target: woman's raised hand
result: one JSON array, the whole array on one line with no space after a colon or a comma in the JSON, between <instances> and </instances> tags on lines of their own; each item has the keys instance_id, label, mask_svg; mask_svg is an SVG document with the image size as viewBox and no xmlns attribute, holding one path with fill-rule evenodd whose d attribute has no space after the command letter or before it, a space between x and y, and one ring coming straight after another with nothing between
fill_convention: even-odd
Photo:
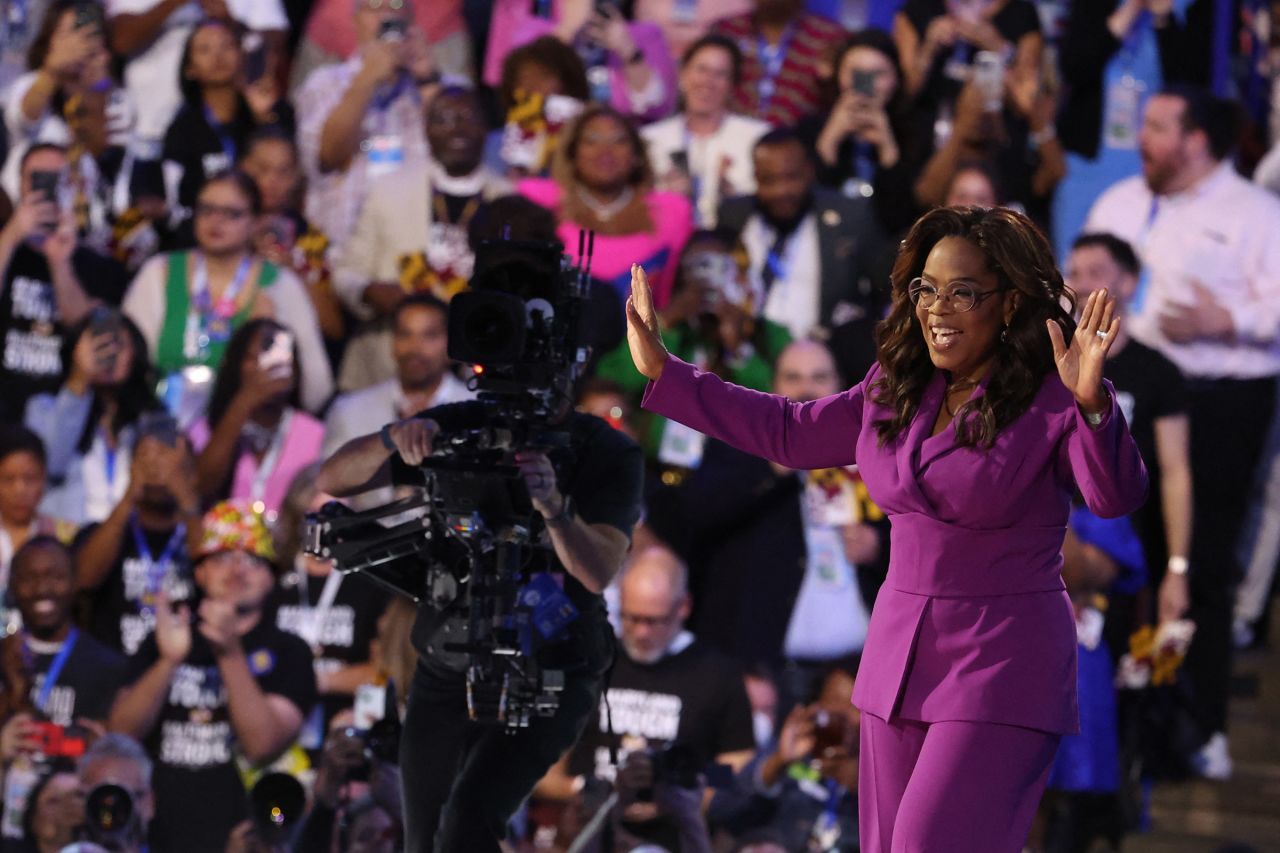
<instances>
[{"instance_id":1,"label":"woman's raised hand","mask_svg":"<svg viewBox=\"0 0 1280 853\"><path fill-rule=\"evenodd\" d=\"M661 338L659 323L646 273L640 265L634 263L631 268L631 293L626 304L628 343L633 360L638 371L649 379L655 381L660 377L668 355L667 350Z\"/></svg>"},{"instance_id":2,"label":"woman's raised hand","mask_svg":"<svg viewBox=\"0 0 1280 853\"><path fill-rule=\"evenodd\" d=\"M1063 383L1074 395L1079 406L1087 413L1100 413L1107 407L1107 398L1102 386L1103 370L1107 354L1114 343L1120 327L1120 318L1114 315L1116 300L1104 289L1090 294L1086 301L1074 335L1069 345L1065 342L1062 330L1054 320L1046 321L1053 348L1055 360Z\"/></svg>"}]
</instances>

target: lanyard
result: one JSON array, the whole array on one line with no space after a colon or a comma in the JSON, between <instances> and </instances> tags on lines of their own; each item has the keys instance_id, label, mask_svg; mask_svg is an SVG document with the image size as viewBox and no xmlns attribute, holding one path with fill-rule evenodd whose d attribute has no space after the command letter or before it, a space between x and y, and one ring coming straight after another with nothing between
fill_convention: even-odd
<instances>
[{"instance_id":1,"label":"lanyard","mask_svg":"<svg viewBox=\"0 0 1280 853\"><path fill-rule=\"evenodd\" d=\"M109 492L115 481L117 455L118 457L118 447L113 445L108 441L108 437L105 430L99 429L98 433L103 445L104 459L104 471Z\"/></svg>"},{"instance_id":2,"label":"lanyard","mask_svg":"<svg viewBox=\"0 0 1280 853\"><path fill-rule=\"evenodd\" d=\"M314 607L309 604L307 591L308 577L303 569L300 588L304 615L299 627L302 638L313 648L322 645L323 627L343 580L343 574L335 568L331 568L330 574L327 576L318 601Z\"/></svg>"},{"instance_id":3,"label":"lanyard","mask_svg":"<svg viewBox=\"0 0 1280 853\"><path fill-rule=\"evenodd\" d=\"M859 180L868 184L872 183L875 176L875 170L874 147L871 143L861 140L855 140L853 148L853 175Z\"/></svg>"},{"instance_id":4,"label":"lanyard","mask_svg":"<svg viewBox=\"0 0 1280 853\"><path fill-rule=\"evenodd\" d=\"M217 138L224 154L233 165L236 161L236 146L234 140L226 127L217 120L209 106L204 103L203 111L206 122Z\"/></svg>"},{"instance_id":5,"label":"lanyard","mask_svg":"<svg viewBox=\"0 0 1280 853\"><path fill-rule=\"evenodd\" d=\"M293 410L286 408L266 450L254 474L250 489L250 502L263 502L268 481L278 464L290 426Z\"/></svg>"},{"instance_id":6,"label":"lanyard","mask_svg":"<svg viewBox=\"0 0 1280 853\"><path fill-rule=\"evenodd\" d=\"M130 525L138 558L143 561L146 568L147 584L147 593L155 593L166 568L173 561L184 542L186 534L185 524L178 524L158 559L152 555L136 513L130 517Z\"/></svg>"},{"instance_id":7,"label":"lanyard","mask_svg":"<svg viewBox=\"0 0 1280 853\"><path fill-rule=\"evenodd\" d=\"M757 56L761 65L762 75L758 85L759 110L762 114L777 90L777 79L785 62L789 44L795 33L795 20L788 23L775 47L770 46L762 34L757 34Z\"/></svg>"},{"instance_id":8,"label":"lanyard","mask_svg":"<svg viewBox=\"0 0 1280 853\"><path fill-rule=\"evenodd\" d=\"M200 350L206 350L210 342L224 343L231 337L231 321L235 315L237 298L247 282L252 265L251 257L247 254L241 261L230 285L215 305L212 300L205 261L202 253L196 252L192 278L192 304L202 329L197 338Z\"/></svg>"},{"instance_id":9,"label":"lanyard","mask_svg":"<svg viewBox=\"0 0 1280 853\"><path fill-rule=\"evenodd\" d=\"M78 628L72 627L64 643L51 663L35 702L36 707L43 713L47 715L47 707L53 689L70 655L78 637Z\"/></svg>"},{"instance_id":10,"label":"lanyard","mask_svg":"<svg viewBox=\"0 0 1280 853\"><path fill-rule=\"evenodd\" d=\"M701 144L702 155L695 163L694 152L695 139L689 129L686 121L684 128L684 144L691 187L691 199L696 220L701 228L703 221L700 206L702 191L705 179L704 174L709 171L707 162L709 154L708 150L711 146L711 137L706 137ZM715 180L717 175L711 174L711 180Z\"/></svg>"}]
</instances>

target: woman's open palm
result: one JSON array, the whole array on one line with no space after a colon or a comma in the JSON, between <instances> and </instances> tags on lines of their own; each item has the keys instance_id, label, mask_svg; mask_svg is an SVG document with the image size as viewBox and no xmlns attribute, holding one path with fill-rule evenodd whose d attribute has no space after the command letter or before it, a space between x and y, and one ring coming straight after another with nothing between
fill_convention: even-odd
<instances>
[{"instance_id":1,"label":"woman's open palm","mask_svg":"<svg viewBox=\"0 0 1280 853\"><path fill-rule=\"evenodd\" d=\"M668 352L661 338L659 323L646 273L640 265L632 264L631 293L626 304L628 343L633 360L638 371L650 380L656 381L660 376L668 356Z\"/></svg>"},{"instance_id":2,"label":"woman's open palm","mask_svg":"<svg viewBox=\"0 0 1280 853\"><path fill-rule=\"evenodd\" d=\"M1120 317L1113 316L1116 300L1104 289L1090 294L1086 301L1074 335L1069 345L1065 341L1061 327L1053 320L1046 321L1053 348L1055 360L1062 382L1073 394L1078 404L1087 411L1096 412L1105 406L1105 395L1102 384L1104 366L1107 354L1113 345L1120 327Z\"/></svg>"}]
</instances>

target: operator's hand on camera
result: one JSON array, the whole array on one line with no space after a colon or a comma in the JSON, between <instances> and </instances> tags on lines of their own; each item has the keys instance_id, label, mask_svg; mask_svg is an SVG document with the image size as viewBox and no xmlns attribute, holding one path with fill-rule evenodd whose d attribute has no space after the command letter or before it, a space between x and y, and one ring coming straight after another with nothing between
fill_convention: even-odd
<instances>
[{"instance_id":1,"label":"operator's hand on camera","mask_svg":"<svg viewBox=\"0 0 1280 853\"><path fill-rule=\"evenodd\" d=\"M398 453L407 465L416 466L431 455L434 439L439 430L438 423L429 419L411 417L396 422L388 428L388 434Z\"/></svg>"},{"instance_id":2,"label":"operator's hand on camera","mask_svg":"<svg viewBox=\"0 0 1280 853\"><path fill-rule=\"evenodd\" d=\"M215 657L223 657L241 653L240 635L238 629L238 616L235 604L229 601L217 599L204 599L199 606L199 617L198 630L213 648Z\"/></svg>"},{"instance_id":3,"label":"operator's hand on camera","mask_svg":"<svg viewBox=\"0 0 1280 853\"><path fill-rule=\"evenodd\" d=\"M548 457L543 453L535 451L521 451L516 454L516 463L525 482L533 507L545 518L552 518L560 514L564 507L564 498L557 487L555 471Z\"/></svg>"},{"instance_id":4,"label":"operator's hand on camera","mask_svg":"<svg viewBox=\"0 0 1280 853\"><path fill-rule=\"evenodd\" d=\"M661 338L659 322L647 276L640 264L632 264L631 293L626 303L628 343L633 360L638 371L654 382L660 377L666 362L668 352Z\"/></svg>"},{"instance_id":5,"label":"operator's hand on camera","mask_svg":"<svg viewBox=\"0 0 1280 853\"><path fill-rule=\"evenodd\" d=\"M172 664L177 664L186 659L190 652L192 641L190 608L186 603L174 607L167 594L163 590L157 595L155 638L160 658Z\"/></svg>"},{"instance_id":6,"label":"operator's hand on camera","mask_svg":"<svg viewBox=\"0 0 1280 853\"><path fill-rule=\"evenodd\" d=\"M30 713L24 711L13 715L0 730L0 757L5 765L9 764L20 754L30 754L38 751L40 744Z\"/></svg>"}]
</instances>

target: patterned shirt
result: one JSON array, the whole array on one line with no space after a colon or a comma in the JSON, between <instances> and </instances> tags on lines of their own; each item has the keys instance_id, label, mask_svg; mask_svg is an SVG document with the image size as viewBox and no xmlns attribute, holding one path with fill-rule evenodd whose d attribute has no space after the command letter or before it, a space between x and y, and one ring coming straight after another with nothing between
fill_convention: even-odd
<instances>
[{"instance_id":1,"label":"patterned shirt","mask_svg":"<svg viewBox=\"0 0 1280 853\"><path fill-rule=\"evenodd\" d=\"M821 81L818 66L821 60L846 33L841 26L825 18L804 12L793 19L776 45L767 45L756 29L751 12L722 19L711 26L711 31L735 39L743 55L742 79L730 102L732 112L758 117L777 127L793 125L801 118L816 111L819 107ZM769 59L777 54L776 64ZM772 67L776 74L767 73Z\"/></svg>"},{"instance_id":2,"label":"patterned shirt","mask_svg":"<svg viewBox=\"0 0 1280 853\"><path fill-rule=\"evenodd\" d=\"M345 95L362 66L362 58L358 54L343 64L320 67L309 76L296 98L296 112L299 117L298 141L302 164L307 180L305 215L308 221L327 236L335 247L341 248L353 231L371 179L399 167L425 163L427 150L420 103L416 88L407 82L375 96L364 117L360 147L349 166L343 171L322 172L319 164L321 135L326 121Z\"/></svg>"}]
</instances>

